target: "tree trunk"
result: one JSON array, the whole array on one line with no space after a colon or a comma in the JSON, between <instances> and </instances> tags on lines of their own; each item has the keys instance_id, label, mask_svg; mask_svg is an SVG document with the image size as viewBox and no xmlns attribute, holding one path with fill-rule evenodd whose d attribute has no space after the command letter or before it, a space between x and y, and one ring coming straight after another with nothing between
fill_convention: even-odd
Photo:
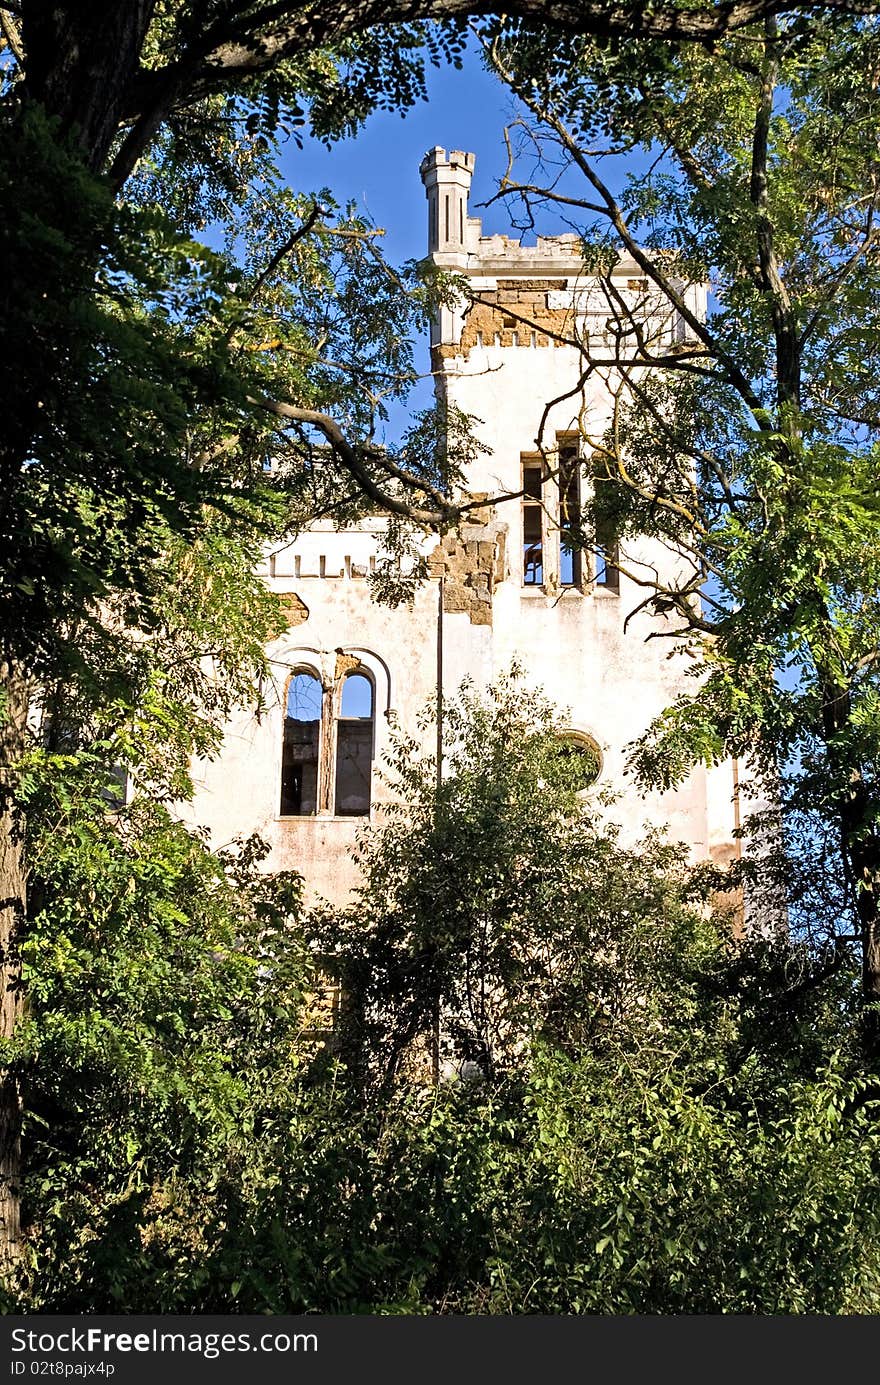
<instances>
[{"instance_id":1,"label":"tree trunk","mask_svg":"<svg viewBox=\"0 0 880 1385\"><path fill-rule=\"evenodd\" d=\"M22 1008L20 942L26 914L26 878L24 856L24 821L15 800L15 775L25 747L27 715L27 691L25 679L13 665L0 661L0 689L6 700L0 719L0 1038L8 1042L14 1034ZM0 1271L5 1277L14 1266L20 1254L21 1116L21 1102L18 1077L13 1068L0 1069Z\"/></svg>"},{"instance_id":2,"label":"tree trunk","mask_svg":"<svg viewBox=\"0 0 880 1385\"><path fill-rule=\"evenodd\" d=\"M58 121L60 143L69 141L92 173L101 173L118 136L120 113L139 63L144 37L155 7L155 0L92 0L75 6L54 0L27 0L22 9L22 37L26 51L25 80L20 94L22 110L38 105ZM7 1041L14 1037L22 1009L20 946L26 915L25 822L16 800L16 773L26 746L28 692L20 661L22 656L20 604L6 620L0 652L0 1039ZM7 1279L20 1258L21 1096L18 1071L10 1066L0 1069L0 1275ZM0 505L9 511L2 528L17 528L15 500L24 461L31 453L39 401L21 393L40 372L32 369L8 402L9 425L3 451L3 481ZM4 304L4 322L14 318L18 273L3 273L10 297ZM23 269L9 260L10 248L4 244L4 271ZM33 327L24 336L33 351L41 336ZM62 221L57 228L62 245L68 229ZM43 347L49 354L58 345L51 342Z\"/></svg>"},{"instance_id":3,"label":"tree trunk","mask_svg":"<svg viewBox=\"0 0 880 1385\"><path fill-rule=\"evenodd\" d=\"M88 0L87 4L74 5L55 3L33 4L33 0L23 11L22 34L27 54L25 98L42 106L49 115L58 118L62 134L71 138L79 148L86 167L95 174L101 172L118 133L121 114L140 63L144 39L155 9L155 0Z\"/></svg>"},{"instance_id":4,"label":"tree trunk","mask_svg":"<svg viewBox=\"0 0 880 1385\"><path fill-rule=\"evenodd\" d=\"M876 897L872 892L872 916L863 922L863 966L862 971L864 999L880 1004L880 922L876 907Z\"/></svg>"}]
</instances>

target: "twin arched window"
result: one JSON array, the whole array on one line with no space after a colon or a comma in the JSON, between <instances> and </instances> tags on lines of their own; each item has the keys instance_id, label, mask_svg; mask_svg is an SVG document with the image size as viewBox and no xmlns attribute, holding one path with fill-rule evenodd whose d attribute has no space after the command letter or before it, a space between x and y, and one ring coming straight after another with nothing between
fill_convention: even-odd
<instances>
[{"instance_id":1,"label":"twin arched window","mask_svg":"<svg viewBox=\"0 0 880 1385\"><path fill-rule=\"evenodd\" d=\"M285 816L310 816L322 811L340 816L367 816L370 809L371 773L374 725L374 692L372 680L361 671L347 673L339 689L338 712L334 721L333 690L325 690L319 678L308 670L295 671L288 685L283 734L280 815Z\"/></svg>"}]
</instances>

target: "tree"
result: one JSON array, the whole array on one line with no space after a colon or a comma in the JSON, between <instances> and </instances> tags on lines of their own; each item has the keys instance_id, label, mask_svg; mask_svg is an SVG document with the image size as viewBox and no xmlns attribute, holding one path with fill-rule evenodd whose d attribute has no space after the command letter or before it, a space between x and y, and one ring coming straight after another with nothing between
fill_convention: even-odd
<instances>
[{"instance_id":1,"label":"tree","mask_svg":"<svg viewBox=\"0 0 880 1385\"><path fill-rule=\"evenodd\" d=\"M711 911L712 872L688 869L676 844L657 839L627 847L611 822L614 807L588 790L592 766L569 753L551 707L512 676L480 699L467 689L448 711L447 774L438 790L435 762L402 736L389 762L399 798L389 823L362 840L363 880L349 911L318 918L321 948L347 999L337 1042L357 1099L356 1129L372 1153L357 1160L360 1193L334 1213L354 1233L348 1290L358 1304L374 1303L377 1291L410 1311L495 1312L842 1312L877 1300L877 1265L872 1243L878 1142L872 1103L859 1079L849 1020L857 995L854 971L842 968L822 986L822 951L781 939L732 940L730 919ZM301 1212L294 1201L271 1204L291 1240L302 1244ZM433 1046L442 1081L429 1081Z\"/></svg>"},{"instance_id":2,"label":"tree","mask_svg":"<svg viewBox=\"0 0 880 1385\"><path fill-rule=\"evenodd\" d=\"M92 172L108 171L119 188L162 125L175 114L218 93L223 96L270 73L279 77L276 93L302 94L315 78L309 66L318 50L336 48L341 59L354 58L355 92L369 102L383 92L388 70L369 66L378 53L388 63L389 48L369 42L346 50L346 40L361 37L377 26L439 22L492 11L489 5L458 0L428 0L416 6L361 0L328 16L294 0L264 5L247 0L201 0L163 4L145 0L121 8L108 3L92 5L88 12L18 0L3 7L3 39L17 61L26 64L24 101L35 103L74 135ZM658 11L598 4L585 7L559 0L521 0L510 12L577 32L626 38L636 34L708 44L758 18L792 8L785 0L692 7L671 5ZM847 13L870 11L870 5L848 2L815 7ZM425 31L411 28L397 36L420 44ZM418 81L420 63L417 57L408 68Z\"/></svg>"},{"instance_id":3,"label":"tree","mask_svg":"<svg viewBox=\"0 0 880 1385\"><path fill-rule=\"evenodd\" d=\"M847 1022L858 988L852 969L823 987L802 984L822 962L811 948L776 939L731 945L729 920L706 907L713 880L688 869L672 842L625 847L589 788L590 764L566 753L548 704L512 680L481 702L469 692L449 711L454 738L439 806L434 765L402 740L391 767L400 791L397 814L367 842L364 883L350 919L302 914L297 878L267 879L252 841L218 857L145 797L122 809L100 753L34 754L25 789L40 889L25 950L30 1009L16 1036L15 1055L26 1097L28 1252L10 1309L49 1312L873 1312L877 1305L877 1129ZM319 1004L318 949L351 989L347 1025L328 1034ZM436 1082L425 1060L439 1007L444 1077Z\"/></svg>"},{"instance_id":4,"label":"tree","mask_svg":"<svg viewBox=\"0 0 880 1385\"><path fill-rule=\"evenodd\" d=\"M29 928L20 950L29 1003L3 1058L19 1079L24 1104L25 1204L29 1225L27 1251L15 1280L7 1282L5 1305L81 1304L98 1281L108 1311L129 1288L128 1256L158 1286L162 1263L151 1265L147 1242L175 1212L175 1189L208 1188L237 1162L256 1124L283 1120L290 1094L321 1045L313 1026L321 985L300 928L301 880L293 873L269 877L258 868L267 848L253 838L217 854L146 794L122 807L103 752L120 748L100 745L85 751L31 753L20 790L29 814L31 889Z\"/></svg>"},{"instance_id":5,"label":"tree","mask_svg":"<svg viewBox=\"0 0 880 1385\"><path fill-rule=\"evenodd\" d=\"M5 562L0 644L4 715L0 768L0 1019L4 1038L14 1033L20 1008L19 939L27 917L27 823L16 791L33 705L74 705L69 738L113 692L135 709L180 635L190 676L187 707L212 683L198 677L199 655L213 651L166 627L163 614L178 544L210 543L227 526L242 551L289 521L291 500L302 507L327 463L318 505L349 504L352 490L420 522L449 523L463 508L418 461L376 449L351 379L361 378L361 406L378 374L380 395L397 372L391 339L372 373L359 352L335 363L324 359L315 306L299 288L321 284L336 304L330 249L346 237L364 267L370 233L279 189L273 155L280 124L295 129L306 105L314 127L327 137L357 124L377 101L406 106L421 90L424 55L457 57L463 18L487 8L464 0L426 0L425 6L359 3L326 13L309 6L227 0L157 0L79 5L12 0L0 8L3 47L0 182L4 211L0 348L17 366L5 379L0 481L0 535ZM763 15L787 11L777 0L655 10L521 0L515 12L615 40L640 32L705 48ZM5 1228L1 1255L10 1256L17 1240L19 1091L10 1078L0 1088L0 1220ZM241 273L230 250L241 234L254 250L254 213L269 197L273 247L259 264L251 252ZM226 206L227 253L210 252L193 237ZM265 456L281 451L300 460L289 486L280 488L264 473ZM247 600L260 608L267 623L252 626L245 666L256 674L260 636L271 629L271 616L252 585ZM862 0L820 7L871 12ZM176 721L178 750L191 734ZM383 274L361 277L373 293ZM375 307L357 325L383 320ZM316 454L315 429L327 445Z\"/></svg>"},{"instance_id":6,"label":"tree","mask_svg":"<svg viewBox=\"0 0 880 1385\"><path fill-rule=\"evenodd\" d=\"M144 162L130 200L114 202L105 181L93 177L44 113L25 102L17 111L15 86L7 99L8 134L0 176L7 205L4 284L16 289L5 305L2 333L6 354L17 362L4 447L3 543L3 806L2 863L4 1036L14 1033L22 996L18 945L26 922L27 827L17 783L38 709L46 745L70 749L102 740L107 727L129 723L126 761L161 798L185 793L187 758L215 745L224 709L235 699L259 700L265 644L281 627L280 612L252 573L262 543L323 508L355 514L364 500L314 448L302 429L316 407L337 408L352 437L367 434L388 382L411 377L411 323L424 313L425 293L408 294L372 247L372 231L356 218L280 187L268 142L245 157L228 131L200 164L198 135ZM18 1185L19 1091L13 1075L1 1092L0 1171L4 1190ZM191 238L192 223L216 218L218 198L230 209L224 233L236 250L211 251ZM280 394L298 401L282 443L262 399ZM161 180L180 169L187 154L196 161L160 210ZM17 1241L17 1197L11 1195L5 1212L10 1244Z\"/></svg>"},{"instance_id":7,"label":"tree","mask_svg":"<svg viewBox=\"0 0 880 1385\"><path fill-rule=\"evenodd\" d=\"M694 762L738 754L772 775L785 769L789 809L827 825L848 885L848 919L837 939L857 943L862 961L865 1039L871 1063L876 1063L876 1006L880 996L878 733L878 543L876 489L880 404L874 361L880 336L880 256L877 249L879 32L875 21L771 16L706 51L640 42L619 48L581 39L563 49L543 32L518 29L487 46L488 60L531 111L533 122L520 130L520 155L533 169L519 176L512 162L498 195L517 203L528 226L540 204L551 207L582 235L587 273L597 273L595 293L575 338L584 372L573 394L594 374L606 378L615 397L612 423L584 441L594 469L596 514L621 537L623 567L644 592L644 604L674 617L673 633L699 655L695 691L662 714L632 757L641 778L664 787L679 780ZM661 536L681 557L680 578L665 585L626 559L626 536L635 532ZM613 285L609 271L622 249L637 262L639 277L628 296ZM707 280L711 289L708 316L698 313L686 286ZM621 158L640 151L642 166L613 191Z\"/></svg>"},{"instance_id":8,"label":"tree","mask_svg":"<svg viewBox=\"0 0 880 1385\"><path fill-rule=\"evenodd\" d=\"M463 1065L489 1082L532 1068L536 1048L597 1057L624 1035L702 1023L701 996L689 984L731 943L733 925L715 896L720 879L714 869L687 867L680 845L657 834L644 842L626 842L614 820L614 797L590 789L597 767L590 752L564 738L553 704L525 687L517 668L481 697L468 688L444 711L444 778L438 786L435 761L400 731L389 759L390 782L397 793L386 823L361 837L359 858L362 879L349 908L318 915L318 948L346 1000L339 1026L338 1048L363 1088L385 1093L399 1084L401 1072L425 1066L438 1031L443 1038L433 1060L457 1073ZM810 988L798 973L795 996Z\"/></svg>"}]
</instances>

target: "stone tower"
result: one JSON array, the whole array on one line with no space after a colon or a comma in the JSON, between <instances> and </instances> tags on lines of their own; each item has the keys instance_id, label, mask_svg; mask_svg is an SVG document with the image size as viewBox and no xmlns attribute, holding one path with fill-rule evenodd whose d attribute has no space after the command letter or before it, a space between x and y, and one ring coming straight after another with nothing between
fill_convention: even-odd
<instances>
[{"instance_id":1,"label":"stone tower","mask_svg":"<svg viewBox=\"0 0 880 1385\"><path fill-rule=\"evenodd\" d=\"M341 903L356 879L351 853L358 829L379 817L388 792L376 765L389 740L388 712L413 731L419 711L436 697L440 633L443 695L453 695L466 675L483 687L517 660L562 710L571 740L592 747L601 761L599 780L622 794L614 815L635 839L647 824L663 824L699 858L725 859L736 853L736 765L696 770L679 790L641 798L624 778L625 748L683 690L686 659L669 656L672 642L646 639L664 618L642 608L625 624L645 593L627 574L644 567L664 573L677 558L654 539L628 542L624 550L599 531L593 549L573 552L565 543L566 514L590 503L590 468L582 439L601 432L612 408L607 379L583 373L583 353L571 343L573 323L580 334L606 331L604 300L584 269L576 237L540 238L528 248L502 235L486 236L467 208L475 155L436 147L428 152L419 168L428 200L428 252L436 264L468 278L468 302L442 310L431 331L438 392L471 417L486 450L473 465L466 484L473 498L514 497L476 509L457 534L424 543L432 578L417 591L412 607L387 608L374 603L366 580L381 551L381 520L340 531L323 520L266 557L262 575L284 604L290 627L270 650L278 694L274 712L257 720L245 710L228 726L221 758L196 766L197 793L189 811L218 843L255 830L273 847L268 866L302 870L311 892ZM625 302L645 297L647 286L636 264L622 259L613 271L614 286ZM694 310L704 309L699 285L687 289ZM680 338L681 324L670 320L662 329ZM442 615L437 597L443 574Z\"/></svg>"}]
</instances>

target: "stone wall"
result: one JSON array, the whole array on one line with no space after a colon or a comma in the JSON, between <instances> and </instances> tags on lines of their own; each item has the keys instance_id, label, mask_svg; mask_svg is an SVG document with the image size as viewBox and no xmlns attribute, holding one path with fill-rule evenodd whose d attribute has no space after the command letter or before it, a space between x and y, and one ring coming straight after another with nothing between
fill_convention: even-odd
<instances>
[{"instance_id":1,"label":"stone wall","mask_svg":"<svg viewBox=\"0 0 880 1385\"><path fill-rule=\"evenodd\" d=\"M299 596L293 592L278 593L277 597L282 614L286 621L288 630L308 620L309 615L309 609Z\"/></svg>"},{"instance_id":2,"label":"stone wall","mask_svg":"<svg viewBox=\"0 0 880 1385\"><path fill-rule=\"evenodd\" d=\"M565 307L549 306L550 295L565 287L565 279L540 278L536 279L498 279L496 289L478 292L467 312L460 344L442 344L434 348L435 364L456 356L468 357L471 350L478 345L510 347L518 345L545 348L572 342L575 338L575 315L572 301Z\"/></svg>"},{"instance_id":3,"label":"stone wall","mask_svg":"<svg viewBox=\"0 0 880 1385\"><path fill-rule=\"evenodd\" d=\"M462 525L459 530L446 535L428 557L428 571L432 580L444 576L443 610L448 614L465 612L473 625L492 625L492 602L495 586L507 577L506 560L506 544L507 526L494 521L491 510L474 512L483 522Z\"/></svg>"}]
</instances>

